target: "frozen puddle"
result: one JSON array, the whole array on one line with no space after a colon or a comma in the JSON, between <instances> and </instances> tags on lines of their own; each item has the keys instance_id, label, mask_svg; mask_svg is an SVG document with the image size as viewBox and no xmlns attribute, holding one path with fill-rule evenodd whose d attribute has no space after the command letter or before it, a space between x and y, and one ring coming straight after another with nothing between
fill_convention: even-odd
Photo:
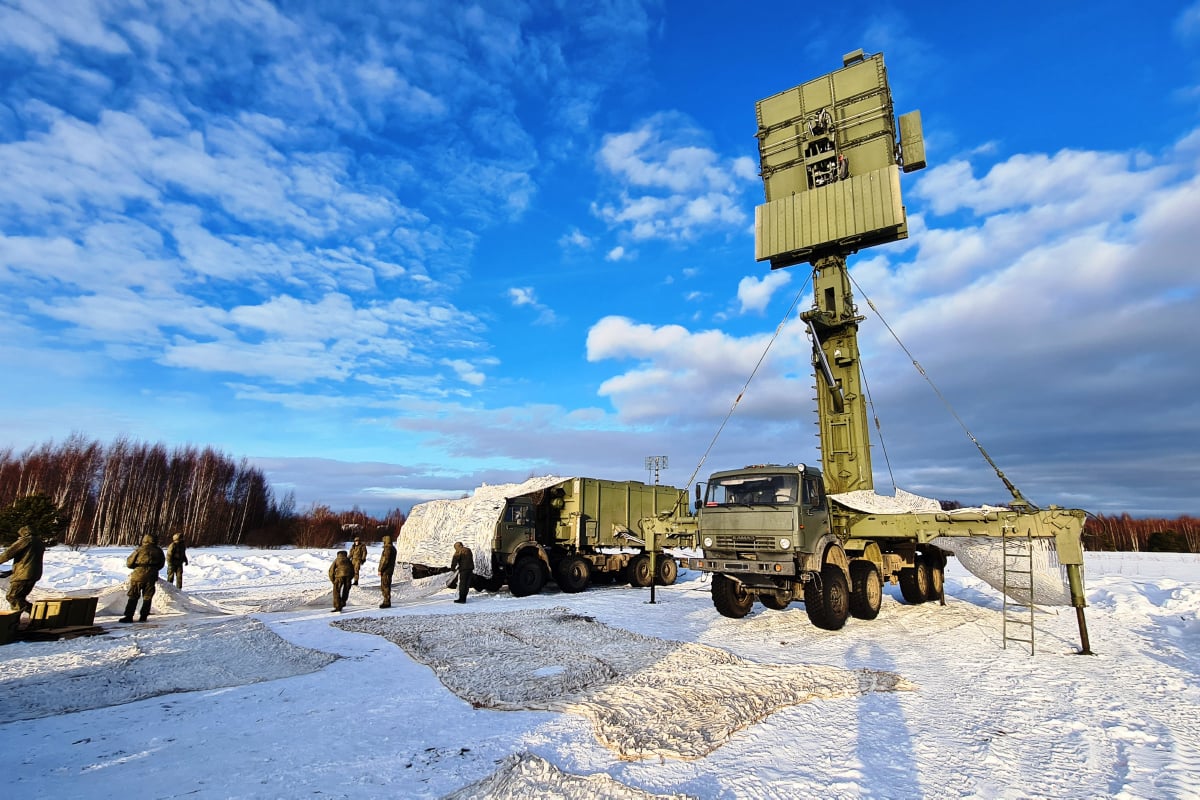
<instances>
[{"instance_id":1,"label":"frozen puddle","mask_svg":"<svg viewBox=\"0 0 1200 800\"><path fill-rule=\"evenodd\" d=\"M896 673L871 670L848 670L830 666L761 664L741 659L721 649L654 638L611 627L561 607L539 611L523 611L520 615L474 614L348 619L332 623L344 630L381 635L404 649L412 658L431 667L446 687L475 706L505 710L551 710L578 713L591 720L596 738L623 759L634 760L652 757L701 758L719 747L735 733L785 707L817 700L915 688Z\"/></svg>"},{"instance_id":2,"label":"frozen puddle","mask_svg":"<svg viewBox=\"0 0 1200 800\"><path fill-rule=\"evenodd\" d=\"M21 643L5 645L5 659L0 661L0 704L7 720L29 719L117 705L169 693L231 687L294 676L322 669L339 656L292 645L252 618L240 618L203 625L156 628L138 625L130 626L124 635L39 643L23 657Z\"/></svg>"}]
</instances>

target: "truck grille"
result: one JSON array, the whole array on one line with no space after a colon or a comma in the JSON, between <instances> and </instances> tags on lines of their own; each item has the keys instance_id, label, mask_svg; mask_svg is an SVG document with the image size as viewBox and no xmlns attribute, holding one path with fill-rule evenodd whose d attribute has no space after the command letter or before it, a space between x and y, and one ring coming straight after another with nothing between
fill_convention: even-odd
<instances>
[{"instance_id":1,"label":"truck grille","mask_svg":"<svg viewBox=\"0 0 1200 800\"><path fill-rule=\"evenodd\" d=\"M719 534L714 537L714 549L725 551L729 550L746 551L772 551L778 549L776 536L759 536L743 534Z\"/></svg>"}]
</instances>

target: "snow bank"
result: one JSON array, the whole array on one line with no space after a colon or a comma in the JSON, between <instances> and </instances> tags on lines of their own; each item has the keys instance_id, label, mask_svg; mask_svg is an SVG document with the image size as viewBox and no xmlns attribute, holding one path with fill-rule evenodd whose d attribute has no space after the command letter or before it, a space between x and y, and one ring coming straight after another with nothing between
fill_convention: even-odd
<instances>
[{"instance_id":1,"label":"snow bank","mask_svg":"<svg viewBox=\"0 0 1200 800\"><path fill-rule=\"evenodd\" d=\"M338 656L289 644L254 618L241 618L185 627L137 624L114 635L48 642L6 644L0 666L0 708L4 708L6 720L21 720L112 706L163 694L237 686L313 672L336 660Z\"/></svg>"},{"instance_id":2,"label":"snow bank","mask_svg":"<svg viewBox=\"0 0 1200 800\"><path fill-rule=\"evenodd\" d=\"M333 623L344 630L381 635L404 649L412 658L431 667L446 687L473 706L509 710L551 710L578 713L591 721L596 739L626 761L656 757L700 759L725 743L735 733L785 707L816 700L916 688L894 673L872 670L849 670L830 666L758 664L709 646L665 640L611 627L561 607L510 614L462 614L341 620Z\"/></svg>"}]
</instances>

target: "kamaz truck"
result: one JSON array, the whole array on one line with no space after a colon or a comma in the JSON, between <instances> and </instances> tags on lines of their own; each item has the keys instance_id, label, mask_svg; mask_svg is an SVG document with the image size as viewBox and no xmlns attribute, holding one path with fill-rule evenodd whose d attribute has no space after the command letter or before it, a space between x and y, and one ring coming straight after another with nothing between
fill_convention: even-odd
<instances>
[{"instance_id":1,"label":"kamaz truck","mask_svg":"<svg viewBox=\"0 0 1200 800\"><path fill-rule=\"evenodd\" d=\"M414 579L448 570L454 542L461 541L473 550L475 563L474 588L496 592L506 585L514 596L536 595L552 579L563 592L578 593L593 583L626 583L639 587L674 584L679 564L664 548L695 546L696 520L690 513L687 489L582 477L568 478L549 476L514 484L481 486L468 498L427 502L415 506L398 535L398 561L412 565Z\"/></svg>"},{"instance_id":2,"label":"kamaz truck","mask_svg":"<svg viewBox=\"0 0 1200 800\"><path fill-rule=\"evenodd\" d=\"M813 306L801 315L812 343L812 362L816 385L821 468L801 464L752 466L714 473L696 492L701 557L688 565L712 574L712 600L719 613L736 619L747 615L756 600L772 610L801 599L813 624L826 629L840 629L849 616L871 620L879 613L883 581L898 583L903 597L912 604L940 598L946 554L954 551L968 568L1032 609L1034 602L1061 602L1076 607L1083 653L1090 652L1083 614L1082 539L1085 511L1052 506L1037 510L974 442L1014 498L1007 506L944 511L938 502L897 491L894 497L875 494L858 337L859 315L845 258L860 249L907 237L906 213L900 198L900 174L926 165L919 112L902 115L897 132L882 54L867 56L860 50L845 55L842 68L757 103L760 165L767 201L756 209L756 257L776 270L808 262L812 268ZM1030 565L1037 547L1050 555L1052 586L1037 585L1034 568L1009 569L1017 553ZM986 569L982 559L963 560L962 553L976 544L997 554Z\"/></svg>"}]
</instances>

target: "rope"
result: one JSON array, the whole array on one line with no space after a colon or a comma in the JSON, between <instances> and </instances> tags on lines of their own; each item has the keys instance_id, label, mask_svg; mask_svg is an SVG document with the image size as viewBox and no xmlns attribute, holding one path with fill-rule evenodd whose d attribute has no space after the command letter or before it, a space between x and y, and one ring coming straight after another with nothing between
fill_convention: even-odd
<instances>
[{"instance_id":1,"label":"rope","mask_svg":"<svg viewBox=\"0 0 1200 800\"><path fill-rule=\"evenodd\" d=\"M1036 507L1030 504L999 468L978 440L971 432L956 411L921 365L908 349L849 271L846 269L846 274L856 289L912 363L918 372L926 381L954 419L960 426L968 438L977 448L982 456L993 469L1017 502L1036 510Z\"/></svg>"},{"instance_id":2,"label":"rope","mask_svg":"<svg viewBox=\"0 0 1200 800\"><path fill-rule=\"evenodd\" d=\"M880 420L876 412L863 364L861 357L859 360L860 374L865 392L874 422L882 451L893 488L893 495L897 492L898 488L887 451Z\"/></svg>"},{"instance_id":3,"label":"rope","mask_svg":"<svg viewBox=\"0 0 1200 800\"><path fill-rule=\"evenodd\" d=\"M685 485L690 486L696 478L736 408L741 401L751 382L764 362L769 351L782 331L793 311L805 293L811 279L811 273L796 295L780 323L779 323L742 388L734 400L729 410L717 430Z\"/></svg>"}]
</instances>

